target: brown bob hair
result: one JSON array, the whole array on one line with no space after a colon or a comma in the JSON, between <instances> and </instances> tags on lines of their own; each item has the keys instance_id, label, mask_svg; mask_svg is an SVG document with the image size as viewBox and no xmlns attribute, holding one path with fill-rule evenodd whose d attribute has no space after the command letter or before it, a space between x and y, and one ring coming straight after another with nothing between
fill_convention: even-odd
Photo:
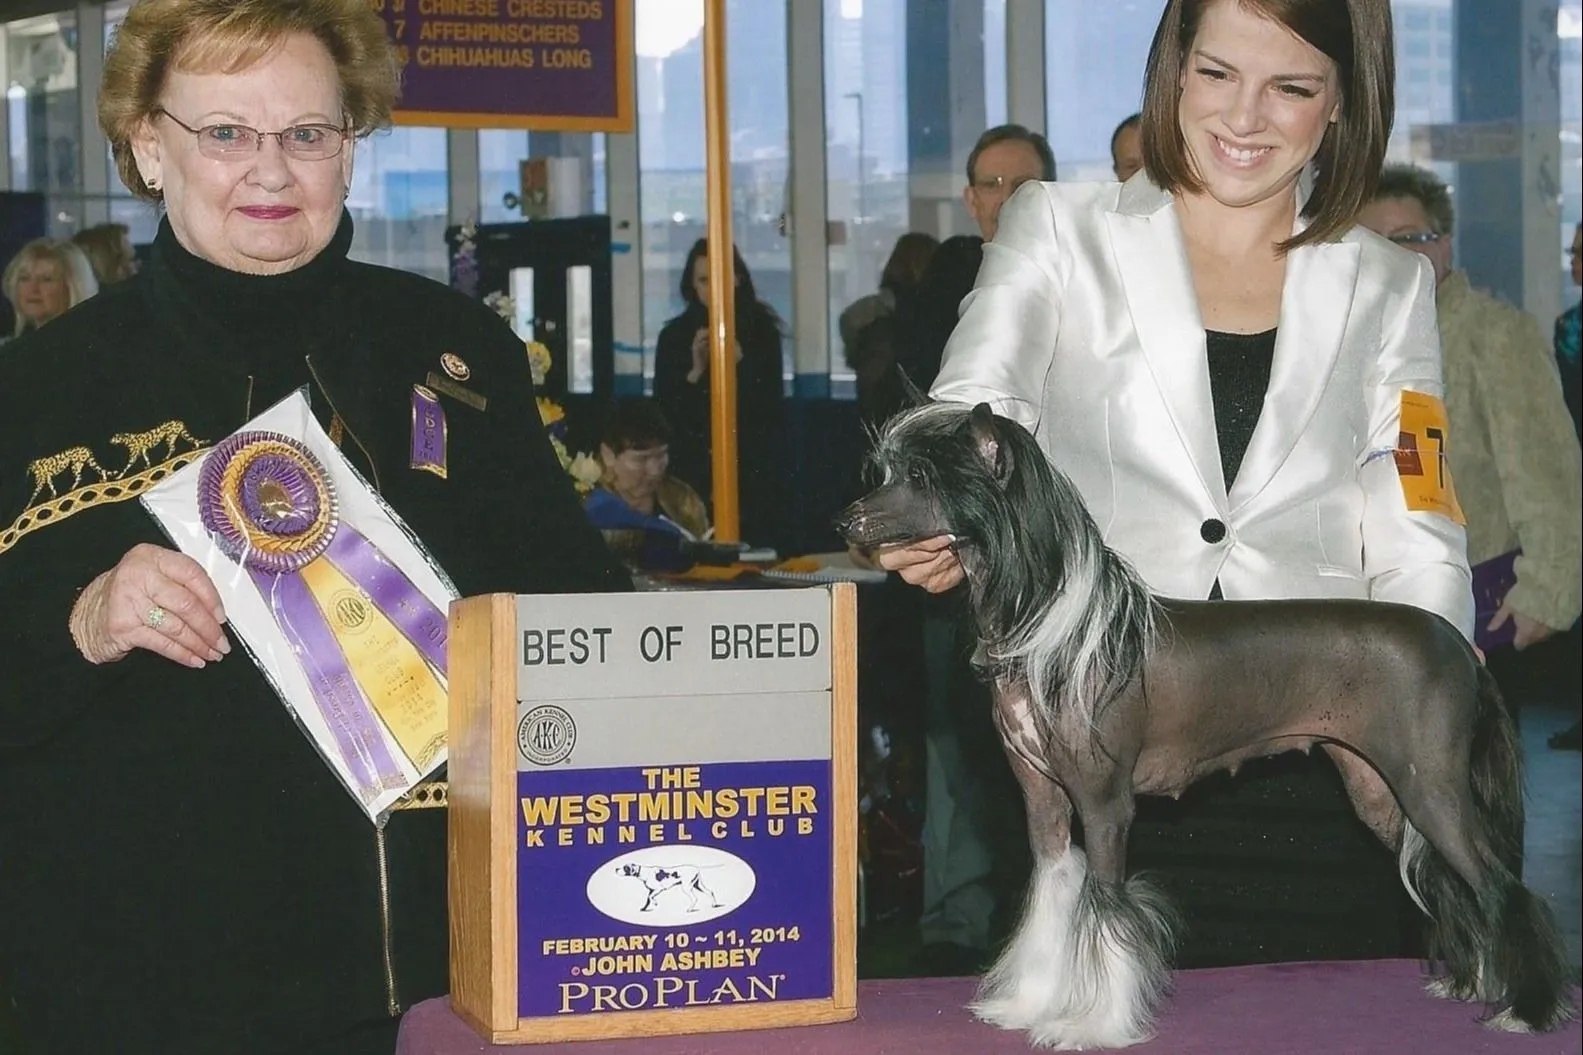
<instances>
[{"instance_id":1,"label":"brown bob hair","mask_svg":"<svg viewBox=\"0 0 1583 1055\"><path fill-rule=\"evenodd\" d=\"M134 196L157 202L161 195L143 184L130 144L138 128L156 110L170 71L239 73L257 63L289 36L307 33L326 47L336 65L346 126L359 138L387 126L400 88L400 68L384 22L366 0L138 0L119 26L104 61L102 85L97 104L99 124L110 144L120 178Z\"/></svg>"},{"instance_id":2,"label":"brown bob hair","mask_svg":"<svg viewBox=\"0 0 1583 1055\"><path fill-rule=\"evenodd\" d=\"M1178 114L1188 54L1205 10L1214 3L1233 3L1278 23L1336 63L1341 96L1339 119L1328 127L1314 159L1314 188L1303 209L1309 226L1277 247L1282 253L1303 245L1333 240L1350 229L1359 210L1373 198L1394 119L1394 47L1389 0L1169 0L1153 39L1147 65L1141 129L1145 167L1151 180L1163 189L1193 192L1203 189L1187 153Z\"/></svg>"}]
</instances>

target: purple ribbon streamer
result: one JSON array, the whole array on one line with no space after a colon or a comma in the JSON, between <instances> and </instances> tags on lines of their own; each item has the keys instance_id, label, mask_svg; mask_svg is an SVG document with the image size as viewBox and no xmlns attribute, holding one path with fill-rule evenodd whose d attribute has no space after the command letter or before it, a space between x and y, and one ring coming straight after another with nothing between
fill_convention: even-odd
<instances>
[{"instance_id":1,"label":"purple ribbon streamer","mask_svg":"<svg viewBox=\"0 0 1583 1055\"><path fill-rule=\"evenodd\" d=\"M431 472L443 478L447 477L447 426L443 408L432 391L420 385L413 385L412 397L411 467Z\"/></svg>"},{"instance_id":2,"label":"purple ribbon streamer","mask_svg":"<svg viewBox=\"0 0 1583 1055\"><path fill-rule=\"evenodd\" d=\"M373 603L403 634L418 650L427 662L442 674L447 674L446 650L448 627L446 614L435 605L369 541L344 521L338 528L325 556L350 580L361 588Z\"/></svg>"},{"instance_id":3,"label":"purple ribbon streamer","mask_svg":"<svg viewBox=\"0 0 1583 1055\"><path fill-rule=\"evenodd\" d=\"M336 640L309 590L295 572L277 575L249 568L248 573L269 603L276 620L302 666L317 705L358 785L355 789L360 801L371 802L380 790L405 786L404 774L391 755L381 734L380 724L363 695Z\"/></svg>"}]
</instances>

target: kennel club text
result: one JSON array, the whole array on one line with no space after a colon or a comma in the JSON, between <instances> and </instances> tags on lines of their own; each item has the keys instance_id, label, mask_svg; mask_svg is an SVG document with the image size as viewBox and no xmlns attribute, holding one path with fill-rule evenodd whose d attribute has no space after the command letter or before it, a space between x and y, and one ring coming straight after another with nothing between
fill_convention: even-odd
<instances>
[{"instance_id":1,"label":"kennel club text","mask_svg":"<svg viewBox=\"0 0 1583 1055\"><path fill-rule=\"evenodd\" d=\"M817 831L814 818L819 811L816 788L811 785L754 786L711 788L702 786L701 766L643 768L644 790L524 797L521 801L526 848L606 844L609 828L614 827L613 843L638 845L671 842L686 843L705 837L716 841L790 835L809 836Z\"/></svg>"}]
</instances>

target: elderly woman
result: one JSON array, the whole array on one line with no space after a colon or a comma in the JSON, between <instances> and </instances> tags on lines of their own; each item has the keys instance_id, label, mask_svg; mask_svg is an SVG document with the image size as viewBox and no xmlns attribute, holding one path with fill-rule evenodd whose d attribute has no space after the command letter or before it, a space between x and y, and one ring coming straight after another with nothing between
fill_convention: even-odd
<instances>
[{"instance_id":1,"label":"elderly woman","mask_svg":"<svg viewBox=\"0 0 1583 1055\"><path fill-rule=\"evenodd\" d=\"M706 504L692 487L668 473L671 429L663 413L653 399L629 398L618 401L606 419L601 435L600 456L604 471L599 485L584 502L589 520L602 531L608 545L630 565L650 570L673 570L687 565L680 543L701 538L709 531Z\"/></svg>"},{"instance_id":2,"label":"elderly woman","mask_svg":"<svg viewBox=\"0 0 1583 1055\"><path fill-rule=\"evenodd\" d=\"M231 644L216 589L197 564L172 550L134 498L153 481L300 387L347 458L416 535L462 593L621 590L630 585L588 524L541 428L523 346L491 310L426 279L348 261L353 226L343 207L356 139L387 123L399 80L383 23L363 0L142 0L131 8L105 60L99 115L124 183L165 210L147 268L12 349L52 368L32 376L0 452L1 559L0 772L28 806L0 811L0 976L14 997L30 1054L390 1053L402 1008L447 989L444 813L402 809L376 829L326 766L248 656ZM449 473L418 471L410 460L412 386L445 375ZM488 398L454 402L446 390Z\"/></svg>"},{"instance_id":3,"label":"elderly woman","mask_svg":"<svg viewBox=\"0 0 1583 1055\"><path fill-rule=\"evenodd\" d=\"M85 253L71 242L41 237L28 243L11 259L0 279L0 287L15 311L15 337L37 329L98 292L99 284Z\"/></svg>"}]
</instances>

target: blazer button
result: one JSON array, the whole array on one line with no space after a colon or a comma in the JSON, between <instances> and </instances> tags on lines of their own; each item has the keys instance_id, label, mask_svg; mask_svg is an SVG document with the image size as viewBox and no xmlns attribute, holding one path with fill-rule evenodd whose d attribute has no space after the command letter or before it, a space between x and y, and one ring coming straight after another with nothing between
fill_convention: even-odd
<instances>
[{"instance_id":1,"label":"blazer button","mask_svg":"<svg viewBox=\"0 0 1583 1055\"><path fill-rule=\"evenodd\" d=\"M1204 521L1200 527L1200 535L1205 542L1211 544L1217 544L1224 540L1227 534L1226 525L1219 519L1211 518Z\"/></svg>"}]
</instances>

